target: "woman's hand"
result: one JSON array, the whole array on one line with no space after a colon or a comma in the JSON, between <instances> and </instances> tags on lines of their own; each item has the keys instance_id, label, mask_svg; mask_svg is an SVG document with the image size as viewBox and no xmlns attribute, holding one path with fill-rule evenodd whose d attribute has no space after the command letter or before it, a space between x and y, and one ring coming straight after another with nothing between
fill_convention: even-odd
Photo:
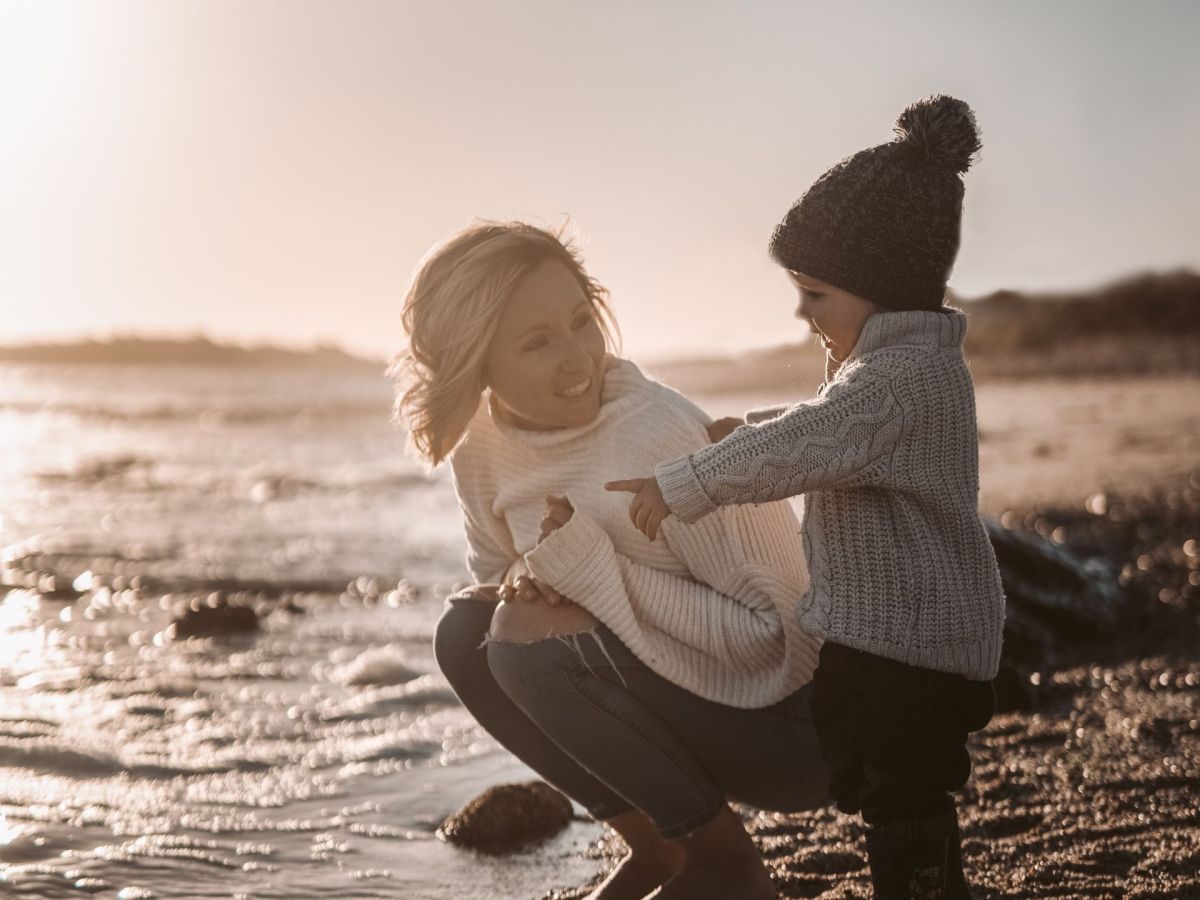
<instances>
[{"instance_id":1,"label":"woman's hand","mask_svg":"<svg viewBox=\"0 0 1200 900\"><path fill-rule=\"evenodd\" d=\"M653 542L656 538L661 522L672 513L665 501L657 481L653 478L610 481L605 484L606 490L631 492L635 495L630 505L629 516L634 525Z\"/></svg>"},{"instance_id":2,"label":"woman's hand","mask_svg":"<svg viewBox=\"0 0 1200 900\"><path fill-rule=\"evenodd\" d=\"M572 517L574 511L572 506L566 497L547 495L546 500L546 510L541 521L538 545L555 531L567 524Z\"/></svg>"},{"instance_id":3,"label":"woman's hand","mask_svg":"<svg viewBox=\"0 0 1200 900\"><path fill-rule=\"evenodd\" d=\"M550 586L532 577L524 556L520 556L510 565L498 590L499 599L503 602L512 602L519 600L526 602L536 602L541 601L553 606L566 602L566 599Z\"/></svg>"},{"instance_id":4,"label":"woman's hand","mask_svg":"<svg viewBox=\"0 0 1200 900\"><path fill-rule=\"evenodd\" d=\"M708 425L706 429L711 443L717 443L737 428L745 424L743 419L735 417L727 417L715 421Z\"/></svg>"}]
</instances>

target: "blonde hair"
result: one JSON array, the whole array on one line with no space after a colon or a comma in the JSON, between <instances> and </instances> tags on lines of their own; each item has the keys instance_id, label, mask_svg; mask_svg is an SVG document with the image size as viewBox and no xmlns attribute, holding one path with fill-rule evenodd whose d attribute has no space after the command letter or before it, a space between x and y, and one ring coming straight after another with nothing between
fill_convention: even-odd
<instances>
[{"instance_id":1,"label":"blonde hair","mask_svg":"<svg viewBox=\"0 0 1200 900\"><path fill-rule=\"evenodd\" d=\"M459 443L477 409L484 387L483 360L512 290L521 278L548 259L561 263L573 274L596 314L610 352L620 337L608 300L608 291L587 274L572 241L563 237L563 231L553 232L522 222L481 221L461 231L431 249L421 261L404 300L401 321L410 341L391 363L388 372L398 386L393 420L408 428L412 448L433 467L443 461Z\"/></svg>"}]
</instances>

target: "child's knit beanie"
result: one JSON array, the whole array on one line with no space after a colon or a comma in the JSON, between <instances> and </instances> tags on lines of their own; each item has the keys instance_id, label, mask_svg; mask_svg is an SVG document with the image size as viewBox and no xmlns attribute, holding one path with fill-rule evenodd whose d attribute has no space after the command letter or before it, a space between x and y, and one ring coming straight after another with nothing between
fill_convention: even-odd
<instances>
[{"instance_id":1,"label":"child's knit beanie","mask_svg":"<svg viewBox=\"0 0 1200 900\"><path fill-rule=\"evenodd\" d=\"M966 172L981 145L973 113L965 102L942 94L915 102L903 111L895 125L896 139L859 152L826 171L790 209L769 242L771 255L781 265L893 309L938 310L943 304L947 282L959 245L963 190L961 174Z\"/></svg>"}]
</instances>

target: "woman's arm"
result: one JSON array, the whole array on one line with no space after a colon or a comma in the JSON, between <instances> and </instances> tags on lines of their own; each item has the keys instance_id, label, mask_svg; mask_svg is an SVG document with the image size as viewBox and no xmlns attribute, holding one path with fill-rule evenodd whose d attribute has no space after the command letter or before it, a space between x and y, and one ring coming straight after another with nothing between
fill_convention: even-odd
<instances>
[{"instance_id":1,"label":"woman's arm","mask_svg":"<svg viewBox=\"0 0 1200 900\"><path fill-rule=\"evenodd\" d=\"M451 478L462 516L467 546L466 562L468 571L475 582L482 584L502 584L509 567L518 559L507 524L493 513L490 507L493 492L486 487L486 480L480 477L477 465L462 462L458 456L452 456L450 468Z\"/></svg>"},{"instance_id":2,"label":"woman's arm","mask_svg":"<svg viewBox=\"0 0 1200 900\"><path fill-rule=\"evenodd\" d=\"M591 518L577 510L569 522L549 535L526 557L531 573L596 616L636 650L647 630L659 631L686 646L748 671L777 667L786 648L780 614L768 592L770 576L763 570L757 579L748 577L737 548L716 538L716 522L702 534L684 534L686 527L673 522L667 528L667 538L681 551L680 558L699 578L703 569L732 593L699 580L671 574L634 561L616 551L607 533Z\"/></svg>"},{"instance_id":3,"label":"woman's arm","mask_svg":"<svg viewBox=\"0 0 1200 900\"><path fill-rule=\"evenodd\" d=\"M518 556L513 550L505 548L501 542L501 536L495 526L490 527L460 499L460 507L462 514L467 545L467 553L466 562L469 573L474 581L481 584L499 584L504 582L506 574ZM511 549L511 537L508 541Z\"/></svg>"}]
</instances>

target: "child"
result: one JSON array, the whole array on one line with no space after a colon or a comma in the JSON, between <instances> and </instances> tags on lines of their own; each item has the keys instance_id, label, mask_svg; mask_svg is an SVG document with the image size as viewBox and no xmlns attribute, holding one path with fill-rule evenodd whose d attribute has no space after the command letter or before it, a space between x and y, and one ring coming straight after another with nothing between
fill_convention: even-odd
<instances>
[{"instance_id":1,"label":"child","mask_svg":"<svg viewBox=\"0 0 1200 900\"><path fill-rule=\"evenodd\" d=\"M783 410L761 410L721 440L687 456L656 465L654 478L608 483L608 489L634 492L629 516L653 540L665 516L692 523L720 506L763 502L806 493L803 533L812 582L797 607L801 627L824 640L814 681L813 711L822 748L832 770L832 796L844 813L860 812L869 828L865 842L877 898L967 897L952 792L965 784L970 770L965 738L990 720L995 702L990 683L998 668L1005 602L994 555L977 511L978 451L973 388L962 352L965 316L942 303L959 240L964 174L980 145L972 113L963 101L937 95L909 106L898 119L895 140L863 151L829 169L788 212L773 234L769 250L799 290L799 310L827 347L827 380L815 399Z\"/></svg>"}]
</instances>

